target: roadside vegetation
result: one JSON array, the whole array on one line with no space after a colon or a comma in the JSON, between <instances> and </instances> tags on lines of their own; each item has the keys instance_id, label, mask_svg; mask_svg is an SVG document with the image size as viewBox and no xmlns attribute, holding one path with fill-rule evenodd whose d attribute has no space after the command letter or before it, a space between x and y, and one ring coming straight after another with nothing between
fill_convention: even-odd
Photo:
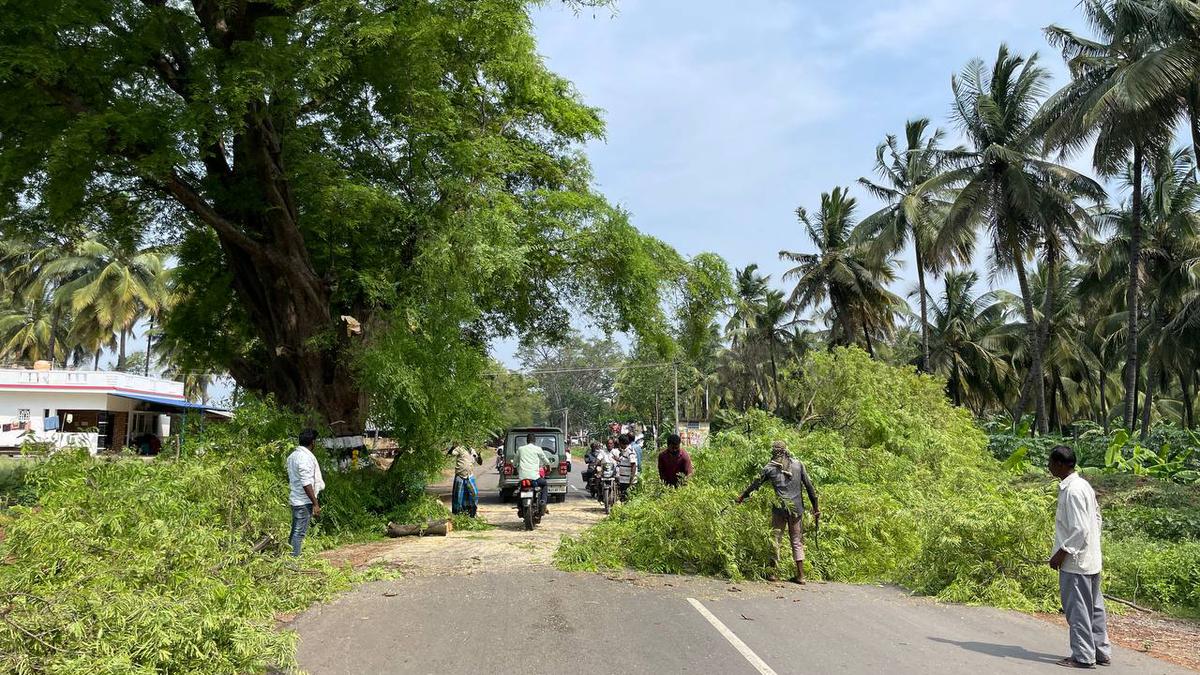
<instances>
[{"instance_id":1,"label":"roadside vegetation","mask_svg":"<svg viewBox=\"0 0 1200 675\"><path fill-rule=\"evenodd\" d=\"M696 474L684 487L673 491L647 474L632 500L576 539L565 539L556 556L558 566L573 570L629 567L657 573L695 573L736 579L765 577L770 570L769 490L761 490L743 506L732 502L769 458L771 440L782 438L807 466L817 485L823 519L818 533L807 518L808 574L825 580L893 583L945 600L1030 610L1057 610L1057 577L1044 563L1052 537L1056 484L1041 467L1005 465L988 451L988 438L965 411L949 404L940 380L873 360L858 348L811 355L797 379L810 394L807 421L797 426L761 411L723 417L721 430L693 455ZM1193 522L1197 500L1194 486L1112 472L1091 476L1104 496L1106 523L1106 582L1110 593L1187 614L1200 609L1200 548Z\"/></svg>"},{"instance_id":2,"label":"roadside vegetation","mask_svg":"<svg viewBox=\"0 0 1200 675\"><path fill-rule=\"evenodd\" d=\"M384 471L371 467L340 471L318 447L326 484L321 518L315 520L302 557L293 560L286 542L290 525L285 459L305 418L282 411L271 402L252 399L244 403L229 424L189 428L179 458L91 457L81 449L0 462L0 665L2 673L243 673L294 665L294 635L278 630L278 620L348 588L354 582L386 572L371 570L359 573L337 569L322 561L315 553L341 544L381 537L388 520L407 523L450 517L445 505L423 494L424 483L413 479L401 492ZM483 523L455 522L469 529L487 528Z\"/></svg>"}]
</instances>

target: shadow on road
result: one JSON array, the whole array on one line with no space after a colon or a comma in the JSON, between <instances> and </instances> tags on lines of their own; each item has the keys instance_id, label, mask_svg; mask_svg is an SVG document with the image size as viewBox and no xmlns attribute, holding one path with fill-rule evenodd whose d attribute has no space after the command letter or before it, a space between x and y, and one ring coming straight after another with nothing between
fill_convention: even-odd
<instances>
[{"instance_id":1,"label":"shadow on road","mask_svg":"<svg viewBox=\"0 0 1200 675\"><path fill-rule=\"evenodd\" d=\"M1011 658L1042 663L1056 663L1062 656L1030 651L1020 646L968 641L960 641L936 637L928 637L929 640L940 643L954 645L966 650L1003 658Z\"/></svg>"}]
</instances>

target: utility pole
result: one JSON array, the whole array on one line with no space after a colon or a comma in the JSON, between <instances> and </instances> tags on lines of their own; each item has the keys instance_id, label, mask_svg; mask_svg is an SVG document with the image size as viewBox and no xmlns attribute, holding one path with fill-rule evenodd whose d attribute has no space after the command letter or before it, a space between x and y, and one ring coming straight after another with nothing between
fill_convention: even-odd
<instances>
[{"instance_id":1,"label":"utility pole","mask_svg":"<svg viewBox=\"0 0 1200 675\"><path fill-rule=\"evenodd\" d=\"M679 401L678 378L678 366L677 362L673 362L674 398L674 419L673 421L676 435L679 433Z\"/></svg>"},{"instance_id":2,"label":"utility pole","mask_svg":"<svg viewBox=\"0 0 1200 675\"><path fill-rule=\"evenodd\" d=\"M570 436L568 423L569 419L568 420L569 409L564 406L563 413L563 430L567 445L569 446L570 442Z\"/></svg>"}]
</instances>

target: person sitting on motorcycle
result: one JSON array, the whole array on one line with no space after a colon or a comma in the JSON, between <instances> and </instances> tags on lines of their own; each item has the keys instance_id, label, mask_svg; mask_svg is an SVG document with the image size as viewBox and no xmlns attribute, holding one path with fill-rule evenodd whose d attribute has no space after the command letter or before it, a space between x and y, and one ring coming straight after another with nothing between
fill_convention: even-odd
<instances>
[{"instance_id":1,"label":"person sitting on motorcycle","mask_svg":"<svg viewBox=\"0 0 1200 675\"><path fill-rule=\"evenodd\" d=\"M592 479L596 473L597 463L601 451L601 447L600 443L596 441L592 441L588 451L585 456L585 461L586 467L582 474L585 485L590 485Z\"/></svg>"},{"instance_id":2,"label":"person sitting on motorcycle","mask_svg":"<svg viewBox=\"0 0 1200 675\"><path fill-rule=\"evenodd\" d=\"M548 513L546 506L548 499L548 485L545 474L551 463L544 450L536 444L536 435L531 433L526 436L527 444L517 448L514 465L519 481L530 480L539 491L538 499L541 513Z\"/></svg>"}]
</instances>

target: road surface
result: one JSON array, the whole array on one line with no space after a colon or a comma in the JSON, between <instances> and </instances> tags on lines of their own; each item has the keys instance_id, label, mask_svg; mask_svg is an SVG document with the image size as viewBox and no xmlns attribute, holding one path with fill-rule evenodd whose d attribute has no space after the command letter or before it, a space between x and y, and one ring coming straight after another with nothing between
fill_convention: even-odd
<instances>
[{"instance_id":1,"label":"road surface","mask_svg":"<svg viewBox=\"0 0 1200 675\"><path fill-rule=\"evenodd\" d=\"M1066 672L1053 664L1066 653L1065 630L1023 614L986 608L938 604L894 588L832 584L732 584L713 579L635 574L580 574L555 571L547 563L561 529L580 529L604 515L577 487L533 535L521 531L513 509L494 498L495 474L484 471L479 479L485 496L482 513L501 528L483 533L456 533L448 538L384 542L367 551L371 557L407 568L405 579L369 583L327 605L310 610L291 625L300 634L299 663L311 675L357 675L370 673L467 674L520 672L545 675L711 673L731 674L853 673L990 674ZM1120 647L1105 675L1144 673L1180 674L1193 672Z\"/></svg>"}]
</instances>

